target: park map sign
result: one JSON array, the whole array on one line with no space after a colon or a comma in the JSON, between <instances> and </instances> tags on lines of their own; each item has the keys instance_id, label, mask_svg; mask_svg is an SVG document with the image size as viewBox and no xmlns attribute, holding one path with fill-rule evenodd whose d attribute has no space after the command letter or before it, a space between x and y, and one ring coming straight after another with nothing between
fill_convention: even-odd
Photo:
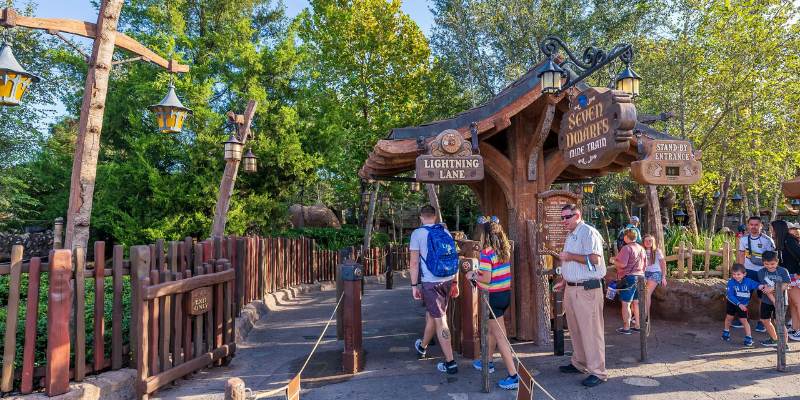
<instances>
[{"instance_id":1,"label":"park map sign","mask_svg":"<svg viewBox=\"0 0 800 400\"><path fill-rule=\"evenodd\" d=\"M582 169L596 169L604 167L610 164L618 154L628 150L637 120L636 109L632 102L631 96L621 91L592 87L571 98L569 110L562 120L559 138L559 147L563 154L564 158L569 164Z\"/></svg>"},{"instance_id":2,"label":"park map sign","mask_svg":"<svg viewBox=\"0 0 800 400\"><path fill-rule=\"evenodd\" d=\"M484 180L484 168L483 159L472 147L469 141L465 140L457 130L445 130L436 137L427 148L428 154L418 156L416 160L416 178L418 182L433 183L462 183Z\"/></svg>"}]
</instances>

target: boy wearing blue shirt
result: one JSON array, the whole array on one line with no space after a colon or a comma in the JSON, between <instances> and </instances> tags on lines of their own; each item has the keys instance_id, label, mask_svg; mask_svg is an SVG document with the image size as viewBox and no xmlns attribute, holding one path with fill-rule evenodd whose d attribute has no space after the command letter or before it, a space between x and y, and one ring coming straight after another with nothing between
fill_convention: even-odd
<instances>
[{"instance_id":1,"label":"boy wearing blue shirt","mask_svg":"<svg viewBox=\"0 0 800 400\"><path fill-rule=\"evenodd\" d=\"M745 331L745 337L743 343L745 347L753 347L753 340L751 334L751 329L747 319L747 306L750 300L751 291L761 287L756 281L746 277L746 270L744 265L735 262L731 268L731 274L732 278L728 281L726 297L726 317L724 323L724 329L722 333L722 339L726 341L731 341L730 332L731 324L735 316L742 324Z\"/></svg>"}]
</instances>

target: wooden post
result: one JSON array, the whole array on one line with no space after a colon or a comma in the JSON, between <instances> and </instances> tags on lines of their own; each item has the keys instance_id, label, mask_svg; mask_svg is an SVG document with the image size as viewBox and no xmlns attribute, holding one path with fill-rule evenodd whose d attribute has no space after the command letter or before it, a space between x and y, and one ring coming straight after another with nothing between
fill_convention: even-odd
<instances>
[{"instance_id":1,"label":"wooden post","mask_svg":"<svg viewBox=\"0 0 800 400\"><path fill-rule=\"evenodd\" d=\"M143 246L133 246L130 250L132 288L135 290L132 301L139 303L134 309L134 313L138 315L134 323L135 329L138 333L132 345L136 347L135 355L136 353L137 383L136 388L137 398L142 399L147 399L146 386L146 380L149 375L149 355L148 350L150 346L148 325L150 321L148 301L142 299L141 294L143 288L149 285L148 276L151 262L149 247Z\"/></svg>"},{"instance_id":2,"label":"wooden post","mask_svg":"<svg viewBox=\"0 0 800 400\"><path fill-rule=\"evenodd\" d=\"M492 355L489 354L488 337L489 310L488 305L488 292L484 290L478 290L480 298L480 305L481 315L480 319L481 333L481 351L482 373L482 388L484 393L489 393L491 388L489 380L489 365Z\"/></svg>"},{"instance_id":3,"label":"wooden post","mask_svg":"<svg viewBox=\"0 0 800 400\"><path fill-rule=\"evenodd\" d=\"M636 284L638 297L638 301L640 324L640 362L646 362L648 357L647 344L647 336L649 332L649 315L647 315L647 300L645 280L643 276L637 276Z\"/></svg>"},{"instance_id":4,"label":"wooden post","mask_svg":"<svg viewBox=\"0 0 800 400\"><path fill-rule=\"evenodd\" d=\"M460 294L458 300L460 303L460 319L462 350L463 357L470 359L475 359L480 353L479 347L481 343L479 337L478 293L476 288L466 277L466 273L472 270L477 264L478 259L465 257L460 259L460 266L459 288ZM462 252L469 242L461 242ZM475 241L470 243L478 244Z\"/></svg>"},{"instance_id":5,"label":"wooden post","mask_svg":"<svg viewBox=\"0 0 800 400\"><path fill-rule=\"evenodd\" d=\"M653 205L647 214L651 217L650 225L655 238L657 247L661 249L663 254L666 254L664 239L664 232L660 207L660 202L656 185L647 185L646 190L648 198L648 204Z\"/></svg>"},{"instance_id":6,"label":"wooden post","mask_svg":"<svg viewBox=\"0 0 800 400\"><path fill-rule=\"evenodd\" d=\"M681 279L685 277L684 272L685 274L684 267L685 259L684 246L683 242L680 242L679 247L677 264L678 276Z\"/></svg>"},{"instance_id":7,"label":"wooden post","mask_svg":"<svg viewBox=\"0 0 800 400\"><path fill-rule=\"evenodd\" d=\"M559 356L564 356L564 315L563 304L564 290L554 292L554 313L555 311L554 320L554 332L553 336L554 338L553 343L554 351L554 355Z\"/></svg>"},{"instance_id":8,"label":"wooden post","mask_svg":"<svg viewBox=\"0 0 800 400\"><path fill-rule=\"evenodd\" d=\"M211 237L223 237L224 233L230 201L238 171L240 160L226 160L225 170L221 181L215 210L215 214L212 226ZM243 119L239 122L239 116L229 112L229 118L233 119L237 127L238 140L244 145L250 134L250 128L255 112L257 104L256 100L249 100Z\"/></svg>"},{"instance_id":9,"label":"wooden post","mask_svg":"<svg viewBox=\"0 0 800 400\"><path fill-rule=\"evenodd\" d=\"M528 239L528 255L533 262L534 268L533 275L536 288L536 303L541 305L536 313L536 344L542 346L550 344L551 318L550 295L548 278L545 274L543 257L538 250L539 237L536 227L536 222L532 220L526 220Z\"/></svg>"},{"instance_id":10,"label":"wooden post","mask_svg":"<svg viewBox=\"0 0 800 400\"><path fill-rule=\"evenodd\" d=\"M225 390L225 400L246 400L245 389L245 384L243 380L237 377L233 377L228 379L226 383Z\"/></svg>"},{"instance_id":11,"label":"wooden post","mask_svg":"<svg viewBox=\"0 0 800 400\"><path fill-rule=\"evenodd\" d=\"M688 272L687 273L687 278L692 280L693 276L693 263L694 257L693 250L693 246L690 242L688 245L688 249L686 251L687 262L686 264Z\"/></svg>"},{"instance_id":12,"label":"wooden post","mask_svg":"<svg viewBox=\"0 0 800 400\"><path fill-rule=\"evenodd\" d=\"M344 311L343 319L344 331L344 351L342 356L343 368L344 373L354 374L362 370L364 362L362 346L362 328L361 305L362 266L349 261L340 266L340 270L344 284L344 296L342 304Z\"/></svg>"},{"instance_id":13,"label":"wooden post","mask_svg":"<svg viewBox=\"0 0 800 400\"><path fill-rule=\"evenodd\" d=\"M7 314L6 319L2 368L2 373L0 391L5 392L10 392L13 388L14 362L16 351L16 339L20 294L20 282L22 270L22 262L24 250L24 246L20 245L12 246L10 270L10 278L8 292Z\"/></svg>"},{"instance_id":14,"label":"wooden post","mask_svg":"<svg viewBox=\"0 0 800 400\"><path fill-rule=\"evenodd\" d=\"M103 0L100 6L96 28L96 36L86 78L71 178L66 230L65 247L70 250L79 247L87 248L98 157L101 131L102 131L109 76L112 68L112 57L114 52L118 21L124 0Z\"/></svg>"},{"instance_id":15,"label":"wooden post","mask_svg":"<svg viewBox=\"0 0 800 400\"><path fill-rule=\"evenodd\" d=\"M722 275L723 279L727 281L730 276L731 260L730 243L726 241L723 246L723 268Z\"/></svg>"},{"instance_id":16,"label":"wooden post","mask_svg":"<svg viewBox=\"0 0 800 400\"><path fill-rule=\"evenodd\" d=\"M72 251L68 250L52 250L50 255L47 321L48 325L47 340L47 362L45 366L45 391L48 396L54 396L66 393L69 389L70 351L69 323L72 305L72 289L70 283L72 272Z\"/></svg>"},{"instance_id":17,"label":"wooden post","mask_svg":"<svg viewBox=\"0 0 800 400\"><path fill-rule=\"evenodd\" d=\"M99 373L104 367L104 335L105 331L104 318L104 307L105 303L104 299L105 267L105 242L101 241L96 241L94 248L95 274L95 298L94 321L94 372Z\"/></svg>"},{"instance_id":18,"label":"wooden post","mask_svg":"<svg viewBox=\"0 0 800 400\"><path fill-rule=\"evenodd\" d=\"M74 330L75 339L74 362L74 380L78 382L82 381L85 376L86 362L85 363L86 349L85 302L85 271L86 253L85 248L81 247L74 248L75 262L75 295Z\"/></svg>"},{"instance_id":19,"label":"wooden post","mask_svg":"<svg viewBox=\"0 0 800 400\"><path fill-rule=\"evenodd\" d=\"M340 306L337 310L337 319L336 323L337 331L337 340L344 340L344 307ZM336 264L336 298L339 299L344 292L344 283L342 279L342 274L340 270L340 266ZM339 260L343 263L351 257L351 253L350 248L347 248L339 250Z\"/></svg>"},{"instance_id":20,"label":"wooden post","mask_svg":"<svg viewBox=\"0 0 800 400\"><path fill-rule=\"evenodd\" d=\"M36 343L38 316L40 273L41 260L38 256L30 259L29 276L29 283L27 295L25 330L25 340L23 354L23 364L21 384L21 393L28 394L32 392L33 385L34 365L34 360Z\"/></svg>"},{"instance_id":21,"label":"wooden post","mask_svg":"<svg viewBox=\"0 0 800 400\"><path fill-rule=\"evenodd\" d=\"M53 237L53 249L63 249L63 233L64 221L62 217L57 217L54 222Z\"/></svg>"},{"instance_id":22,"label":"wooden post","mask_svg":"<svg viewBox=\"0 0 800 400\"><path fill-rule=\"evenodd\" d=\"M425 185L428 198L430 204L435 208L437 216L436 222L439 223L443 222L438 197L436 190L437 185L428 183Z\"/></svg>"},{"instance_id":23,"label":"wooden post","mask_svg":"<svg viewBox=\"0 0 800 400\"><path fill-rule=\"evenodd\" d=\"M775 287L775 302L776 326L775 326L778 339L777 352L777 371L782 372L786 372L786 328L785 323L786 307L785 288L788 283L777 281Z\"/></svg>"},{"instance_id":24,"label":"wooden post","mask_svg":"<svg viewBox=\"0 0 800 400\"><path fill-rule=\"evenodd\" d=\"M712 248L711 250L712 241L711 238L705 238L704 265L704 278L709 278L710 274L710 260Z\"/></svg>"}]
</instances>

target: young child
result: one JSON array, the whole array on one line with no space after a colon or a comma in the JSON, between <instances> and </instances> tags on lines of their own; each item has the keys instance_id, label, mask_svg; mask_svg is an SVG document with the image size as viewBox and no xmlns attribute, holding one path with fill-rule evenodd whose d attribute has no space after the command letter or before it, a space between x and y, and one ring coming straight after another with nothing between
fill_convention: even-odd
<instances>
[{"instance_id":1,"label":"young child","mask_svg":"<svg viewBox=\"0 0 800 400\"><path fill-rule=\"evenodd\" d=\"M789 283L791 280L787 269L783 267L778 266L778 259L776 251L766 251L762 254L763 264L764 268L758 271L759 280L761 284L760 288L762 292L761 297L761 305L760 309L761 321L765 327L768 334L769 338L760 342L761 346L772 347L777 347L777 333L772 321L775 316L775 287L777 282ZM788 350L788 334L784 329L784 335L786 335L786 347ZM786 299L786 291L784 291L784 299Z\"/></svg>"},{"instance_id":2,"label":"young child","mask_svg":"<svg viewBox=\"0 0 800 400\"><path fill-rule=\"evenodd\" d=\"M761 287L758 283L746 277L746 271L745 266L739 263L734 263L731 268L731 274L732 278L728 281L726 299L726 317L724 323L724 329L722 333L722 339L725 341L731 341L730 332L731 323L735 316L742 324L745 331L745 335L743 343L745 347L753 347L753 340L751 334L751 329L747 319L747 306L750 300L750 294L752 290Z\"/></svg>"}]
</instances>

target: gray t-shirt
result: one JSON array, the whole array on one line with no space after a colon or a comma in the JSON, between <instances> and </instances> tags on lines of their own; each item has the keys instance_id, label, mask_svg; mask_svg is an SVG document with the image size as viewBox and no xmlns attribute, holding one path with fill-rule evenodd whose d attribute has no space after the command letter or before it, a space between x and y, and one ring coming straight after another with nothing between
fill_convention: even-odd
<instances>
[{"instance_id":1,"label":"gray t-shirt","mask_svg":"<svg viewBox=\"0 0 800 400\"><path fill-rule=\"evenodd\" d=\"M572 232L567 236L564 247L564 251L569 253L585 255L594 254L598 255L599 259L594 271L590 270L586 262L567 261L562 263L561 274L566 281L575 283L593 279L599 279L604 277L606 273L606 266L603 254L603 239L599 232L594 228L581 221Z\"/></svg>"},{"instance_id":2,"label":"gray t-shirt","mask_svg":"<svg viewBox=\"0 0 800 400\"><path fill-rule=\"evenodd\" d=\"M425 264L424 260L427 256L428 244L428 232L425 228L421 227L413 231L410 239L410 243L409 247L411 251L419 251L420 255L419 263L422 274L421 282L443 282L451 280L455 277L454 276L446 277L439 277L432 274ZM435 224L427 224L423 226L432 226ZM444 230L449 234L450 231Z\"/></svg>"},{"instance_id":3,"label":"gray t-shirt","mask_svg":"<svg viewBox=\"0 0 800 400\"><path fill-rule=\"evenodd\" d=\"M777 281L788 283L790 282L790 277L787 269L783 267L778 266L774 272L770 272L765 267L758 271L759 284L760 283L774 288ZM762 293L761 296L761 301L766 304L773 304L772 302L766 294ZM784 298L787 299L786 293L784 290Z\"/></svg>"}]
</instances>

